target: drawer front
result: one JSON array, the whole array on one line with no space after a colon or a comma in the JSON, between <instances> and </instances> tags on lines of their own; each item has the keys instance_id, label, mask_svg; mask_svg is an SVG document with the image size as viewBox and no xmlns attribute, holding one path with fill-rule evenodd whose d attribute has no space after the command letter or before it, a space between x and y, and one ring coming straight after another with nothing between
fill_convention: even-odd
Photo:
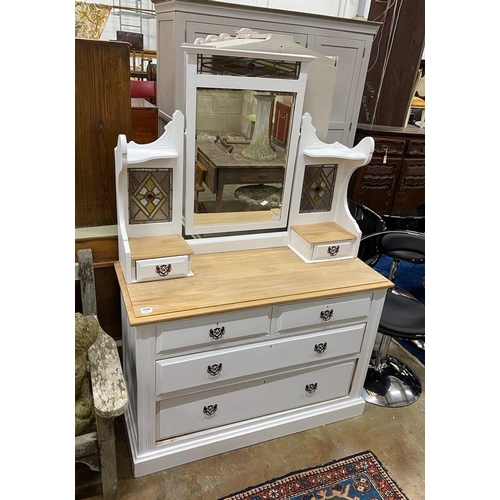
<instances>
[{"instance_id":1,"label":"drawer front","mask_svg":"<svg viewBox=\"0 0 500 500\"><path fill-rule=\"evenodd\" d=\"M411 156L425 156L425 140L409 140L408 147L408 152L407 154Z\"/></svg>"},{"instance_id":2,"label":"drawer front","mask_svg":"<svg viewBox=\"0 0 500 500\"><path fill-rule=\"evenodd\" d=\"M159 324L157 328L157 353L169 352L173 355L180 350L193 350L201 347L206 348L227 346L226 342L255 337L261 337L270 334L272 308L260 308L253 310L247 310L230 313L202 317Z\"/></svg>"},{"instance_id":3,"label":"drawer front","mask_svg":"<svg viewBox=\"0 0 500 500\"><path fill-rule=\"evenodd\" d=\"M161 440L245 420L252 418L347 396L349 393L355 362L324 366L318 369L303 370L298 372L282 374L267 378L263 378L247 383L191 395L180 398L167 399L158 403L157 430L157 438Z\"/></svg>"},{"instance_id":4,"label":"drawer front","mask_svg":"<svg viewBox=\"0 0 500 500\"><path fill-rule=\"evenodd\" d=\"M314 245L313 251L312 260L334 260L343 259L351 256L353 241L342 242L333 242L324 244L320 244Z\"/></svg>"},{"instance_id":5,"label":"drawer front","mask_svg":"<svg viewBox=\"0 0 500 500\"><path fill-rule=\"evenodd\" d=\"M359 354L365 329L365 323L350 327L292 338L279 339L262 343L220 350L215 352L184 356L156 361L156 396L170 396L179 391L206 389L245 377L253 377L290 367L297 367L320 361L324 362L342 356Z\"/></svg>"},{"instance_id":6,"label":"drawer front","mask_svg":"<svg viewBox=\"0 0 500 500\"><path fill-rule=\"evenodd\" d=\"M371 302L371 296L358 296L348 299L344 298L336 298L314 301L308 303L284 305L278 307L277 325L277 333L281 333L292 332L297 330L308 329L313 330L324 329L343 321L362 321L367 318L370 310Z\"/></svg>"},{"instance_id":7,"label":"drawer front","mask_svg":"<svg viewBox=\"0 0 500 500\"><path fill-rule=\"evenodd\" d=\"M180 256L164 258L150 259L140 260L136 261L136 280L139 282L177 278L187 276L190 274L190 260L188 255Z\"/></svg>"},{"instance_id":8,"label":"drawer front","mask_svg":"<svg viewBox=\"0 0 500 500\"><path fill-rule=\"evenodd\" d=\"M375 143L374 148L374 155L383 155L387 154L387 156L399 156L403 155L405 148L406 142L404 139L390 138L379 137L375 137L374 140Z\"/></svg>"}]
</instances>

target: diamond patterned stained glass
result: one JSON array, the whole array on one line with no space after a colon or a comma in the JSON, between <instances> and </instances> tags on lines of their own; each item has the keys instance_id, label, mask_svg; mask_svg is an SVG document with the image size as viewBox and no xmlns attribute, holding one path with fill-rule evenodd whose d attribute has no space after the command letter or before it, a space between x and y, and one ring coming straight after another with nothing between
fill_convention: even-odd
<instances>
[{"instance_id":1,"label":"diamond patterned stained glass","mask_svg":"<svg viewBox=\"0 0 500 500\"><path fill-rule=\"evenodd\" d=\"M172 222L172 169L128 169L128 176L129 202L129 224L139 224L159 222Z\"/></svg>"},{"instance_id":2,"label":"diamond patterned stained glass","mask_svg":"<svg viewBox=\"0 0 500 500\"><path fill-rule=\"evenodd\" d=\"M198 54L197 59L197 73L203 73L235 76L258 77L262 77L282 79L293 79L297 80L299 78L301 63L297 61L289 61L253 58Z\"/></svg>"},{"instance_id":3,"label":"diamond patterned stained glass","mask_svg":"<svg viewBox=\"0 0 500 500\"><path fill-rule=\"evenodd\" d=\"M331 210L337 170L338 164L329 164L327 165L311 165L305 166L305 170L300 207L300 213L317 212L323 212Z\"/></svg>"}]
</instances>

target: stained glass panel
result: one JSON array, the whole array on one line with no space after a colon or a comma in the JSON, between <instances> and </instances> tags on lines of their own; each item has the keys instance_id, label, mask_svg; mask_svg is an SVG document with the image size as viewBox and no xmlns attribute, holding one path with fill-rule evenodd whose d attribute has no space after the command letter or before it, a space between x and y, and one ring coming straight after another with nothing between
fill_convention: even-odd
<instances>
[{"instance_id":1,"label":"stained glass panel","mask_svg":"<svg viewBox=\"0 0 500 500\"><path fill-rule=\"evenodd\" d=\"M323 212L331 210L337 170L338 164L331 164L327 165L313 165L305 166L304 178L302 192L300 207L300 213L313 212Z\"/></svg>"},{"instance_id":2,"label":"stained glass panel","mask_svg":"<svg viewBox=\"0 0 500 500\"><path fill-rule=\"evenodd\" d=\"M172 169L128 169L128 175L129 197L129 224L140 224L158 222L172 222Z\"/></svg>"}]
</instances>

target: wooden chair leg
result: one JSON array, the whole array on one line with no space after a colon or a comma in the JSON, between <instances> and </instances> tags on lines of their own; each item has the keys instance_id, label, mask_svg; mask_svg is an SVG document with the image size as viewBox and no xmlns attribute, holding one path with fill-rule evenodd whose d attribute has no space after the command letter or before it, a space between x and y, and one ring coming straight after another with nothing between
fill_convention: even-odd
<instances>
[{"instance_id":1,"label":"wooden chair leg","mask_svg":"<svg viewBox=\"0 0 500 500\"><path fill-rule=\"evenodd\" d=\"M96 415L96 422L99 445L99 450L101 461L101 479L103 491L103 496L104 500L118 500L117 474L116 453L115 443L114 422L114 418L102 418Z\"/></svg>"}]
</instances>

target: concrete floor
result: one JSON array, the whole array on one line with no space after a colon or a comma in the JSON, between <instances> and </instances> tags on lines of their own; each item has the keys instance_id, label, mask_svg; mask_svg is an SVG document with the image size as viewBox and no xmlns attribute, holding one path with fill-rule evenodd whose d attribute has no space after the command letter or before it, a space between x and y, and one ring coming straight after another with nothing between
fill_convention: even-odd
<instances>
[{"instance_id":1,"label":"concrete floor","mask_svg":"<svg viewBox=\"0 0 500 500\"><path fill-rule=\"evenodd\" d=\"M410 406L392 409L367 404L361 416L219 455L135 479L132 475L130 458L123 419L118 419L116 423L119 490L120 499L169 500L216 500L224 496L294 471L322 464L370 449L388 470L393 479L411 500L421 500L425 498L425 462L424 453L425 437L425 369L420 363L393 341L389 353L409 365L422 382L423 392L419 400ZM96 500L101 499L98 473L91 473L83 464L76 464L76 500Z\"/></svg>"}]
</instances>

